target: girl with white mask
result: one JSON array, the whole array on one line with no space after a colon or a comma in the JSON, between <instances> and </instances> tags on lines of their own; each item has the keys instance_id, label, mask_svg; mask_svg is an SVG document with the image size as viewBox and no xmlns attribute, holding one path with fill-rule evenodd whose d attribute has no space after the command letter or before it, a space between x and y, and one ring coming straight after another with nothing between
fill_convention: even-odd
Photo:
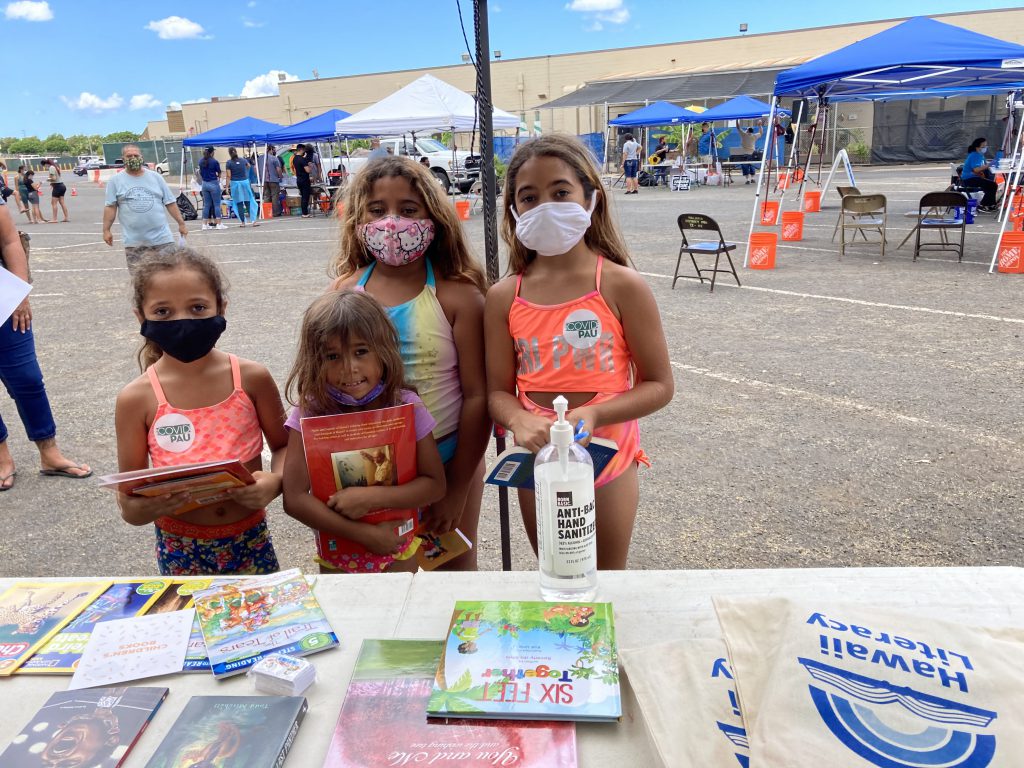
<instances>
[{"instance_id":1,"label":"girl with white mask","mask_svg":"<svg viewBox=\"0 0 1024 768\"><path fill-rule=\"evenodd\" d=\"M485 335L489 410L493 419L514 433L517 444L535 452L548 442L553 398L563 394L569 401L569 418L585 446L592 435L615 441L620 451L596 478L598 568L625 569L638 501L637 464L650 462L640 447L637 419L661 409L672 399L674 383L659 313L651 289L632 267L589 152L574 136L548 135L520 145L510 161L505 178L503 236L508 246L510 276L489 289L485 307ZM518 491L527 534L536 553L536 511L533 491Z\"/></svg>"}]
</instances>

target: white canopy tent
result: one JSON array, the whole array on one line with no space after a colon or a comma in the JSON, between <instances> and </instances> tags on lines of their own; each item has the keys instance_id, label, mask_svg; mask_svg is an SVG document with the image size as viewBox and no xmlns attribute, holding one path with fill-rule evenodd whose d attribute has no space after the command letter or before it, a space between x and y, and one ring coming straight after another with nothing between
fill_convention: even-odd
<instances>
[{"instance_id":1,"label":"white canopy tent","mask_svg":"<svg viewBox=\"0 0 1024 768\"><path fill-rule=\"evenodd\" d=\"M354 135L358 134L380 136L427 131L471 132L479 129L475 99L469 94L431 75L427 74L371 106L337 122L336 130L339 135ZM495 130L514 130L520 127L520 117L494 107L493 112L493 126Z\"/></svg>"}]
</instances>

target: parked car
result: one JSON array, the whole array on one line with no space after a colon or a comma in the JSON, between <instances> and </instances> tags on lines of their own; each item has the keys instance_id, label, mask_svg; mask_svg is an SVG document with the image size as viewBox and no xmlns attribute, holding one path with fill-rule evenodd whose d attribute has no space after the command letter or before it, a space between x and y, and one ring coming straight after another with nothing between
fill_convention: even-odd
<instances>
[{"instance_id":1,"label":"parked car","mask_svg":"<svg viewBox=\"0 0 1024 768\"><path fill-rule=\"evenodd\" d=\"M169 162L167 158L164 158L163 160L155 164L155 170L162 175L169 175Z\"/></svg>"},{"instance_id":2,"label":"parked car","mask_svg":"<svg viewBox=\"0 0 1024 768\"><path fill-rule=\"evenodd\" d=\"M463 150L453 151L435 139L415 137L415 142L410 135L401 137L381 138L380 143L382 148L391 150L391 154L398 156L406 156L418 160L425 155L430 162L430 171L440 182L447 192L453 185L461 192L466 192L479 178L480 157ZM341 159L349 173L357 173L367 162L367 157L341 158L325 158L325 171L334 170Z\"/></svg>"},{"instance_id":3,"label":"parked car","mask_svg":"<svg viewBox=\"0 0 1024 768\"><path fill-rule=\"evenodd\" d=\"M101 168L105 167L102 161L98 158L94 158L83 162L80 160L79 164L73 169L73 173L79 176L85 176L89 171L101 169Z\"/></svg>"}]
</instances>

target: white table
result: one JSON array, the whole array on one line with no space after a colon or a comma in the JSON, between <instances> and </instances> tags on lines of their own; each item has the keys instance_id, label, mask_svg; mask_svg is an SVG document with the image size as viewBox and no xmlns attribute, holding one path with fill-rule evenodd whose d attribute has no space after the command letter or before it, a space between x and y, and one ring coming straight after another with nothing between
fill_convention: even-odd
<instances>
[{"instance_id":1,"label":"white table","mask_svg":"<svg viewBox=\"0 0 1024 768\"><path fill-rule=\"evenodd\" d=\"M613 602L619 647L643 647L672 639L720 637L711 595L784 596L871 603L883 607L980 625L1024 627L1024 568L808 569L601 572L598 600ZM444 638L455 600L539 600L538 581L536 572L489 572L471 573L426 573L365 576L319 576L314 591L341 640L341 647L310 656L318 670L318 682L306 694L311 706L286 764L292 768L319 768L325 756L360 644L365 637ZM578 724L579 765L587 767L656 765L627 677L623 676L623 720L617 724ZM144 766L192 694L251 695L251 683L243 676L218 681L203 673L156 678L138 684L167 685L172 692L126 762L127 768ZM0 748L6 745L54 691L66 689L69 677L18 676L0 680L0 703L11 716L0 718ZM19 580L3 579L0 588L4 589Z\"/></svg>"}]
</instances>

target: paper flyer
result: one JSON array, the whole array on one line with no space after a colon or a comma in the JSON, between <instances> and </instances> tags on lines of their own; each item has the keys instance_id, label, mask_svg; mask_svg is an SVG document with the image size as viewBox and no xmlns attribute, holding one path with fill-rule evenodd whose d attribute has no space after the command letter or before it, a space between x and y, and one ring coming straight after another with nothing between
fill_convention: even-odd
<instances>
[{"instance_id":1,"label":"paper flyer","mask_svg":"<svg viewBox=\"0 0 1024 768\"><path fill-rule=\"evenodd\" d=\"M6 269L0 269L0 318L4 323L10 318L14 311L30 292L33 287Z\"/></svg>"},{"instance_id":2,"label":"paper flyer","mask_svg":"<svg viewBox=\"0 0 1024 768\"><path fill-rule=\"evenodd\" d=\"M194 610L189 609L106 622L96 625L69 686L69 690L112 684L179 672L182 668L195 614Z\"/></svg>"}]
</instances>

